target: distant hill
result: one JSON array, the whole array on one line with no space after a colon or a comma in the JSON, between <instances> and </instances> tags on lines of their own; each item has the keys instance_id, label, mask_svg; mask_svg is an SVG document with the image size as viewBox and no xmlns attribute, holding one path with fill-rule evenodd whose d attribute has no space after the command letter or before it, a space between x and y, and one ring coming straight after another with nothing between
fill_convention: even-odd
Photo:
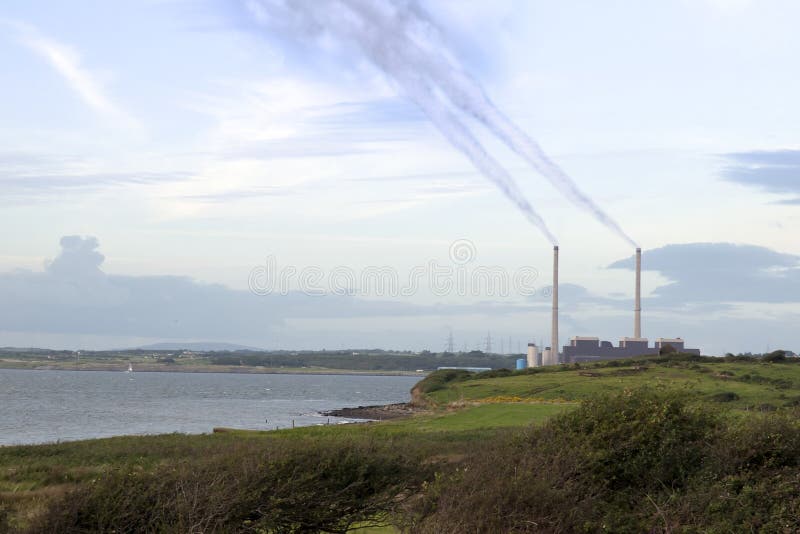
<instances>
[{"instance_id":1,"label":"distant hill","mask_svg":"<svg viewBox=\"0 0 800 534\"><path fill-rule=\"evenodd\" d=\"M260 348L229 343L219 342L187 342L183 343L179 342L164 342L140 346L135 348L143 350L180 350L203 351L238 351L245 350L260 351L265 350Z\"/></svg>"}]
</instances>

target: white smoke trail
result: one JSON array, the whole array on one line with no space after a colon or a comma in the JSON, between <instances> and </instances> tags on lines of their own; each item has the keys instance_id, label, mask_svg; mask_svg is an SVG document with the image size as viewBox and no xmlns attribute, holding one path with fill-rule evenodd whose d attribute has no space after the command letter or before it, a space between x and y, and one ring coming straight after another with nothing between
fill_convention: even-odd
<instances>
[{"instance_id":1,"label":"white smoke trail","mask_svg":"<svg viewBox=\"0 0 800 534\"><path fill-rule=\"evenodd\" d=\"M468 157L475 167L501 190L547 238L554 245L558 244L557 240L541 217L524 197L516 183L507 171L493 158L486 151L480 143L469 131L463 123L444 106L435 104L435 95L425 86L412 90L406 89L414 100L426 114L434 125L446 136L450 143Z\"/></svg>"},{"instance_id":2,"label":"white smoke trail","mask_svg":"<svg viewBox=\"0 0 800 534\"><path fill-rule=\"evenodd\" d=\"M638 246L608 214L577 186L573 180L553 161L548 157L537 143L499 110L477 82L448 54L438 29L413 2L400 0L377 2L373 0L340 0L348 7L385 32L384 38L388 41L421 71L425 73L449 99L452 104L477 119L549 181L566 197L579 207L588 211L599 221L633 246Z\"/></svg>"},{"instance_id":3,"label":"white smoke trail","mask_svg":"<svg viewBox=\"0 0 800 534\"><path fill-rule=\"evenodd\" d=\"M490 155L462 121L453 113L448 103L441 98L442 94L455 104L455 99L432 71L431 64L425 64L425 55L419 46L404 33L397 33L391 17L384 17L372 7L378 6L392 11L392 4L384 0L373 5L345 0L319 2L311 0L250 0L247 5L258 20L290 33L301 32L312 35L323 31L356 44L371 61L393 79L400 87L422 110L452 145L464 154L483 175L497 186L554 245L557 241L543 220L526 199L509 173ZM394 11L398 15L404 12Z\"/></svg>"}]
</instances>

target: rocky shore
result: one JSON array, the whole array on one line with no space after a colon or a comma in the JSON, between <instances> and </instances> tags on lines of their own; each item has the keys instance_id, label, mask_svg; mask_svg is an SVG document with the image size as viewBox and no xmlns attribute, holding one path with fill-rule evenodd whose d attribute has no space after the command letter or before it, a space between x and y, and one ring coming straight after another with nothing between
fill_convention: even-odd
<instances>
[{"instance_id":1,"label":"rocky shore","mask_svg":"<svg viewBox=\"0 0 800 534\"><path fill-rule=\"evenodd\" d=\"M363 406L344 408L323 412L322 415L326 416L358 419L381 420L395 419L407 417L419 412L420 408L416 407L409 403L400 403L396 404L371 406Z\"/></svg>"}]
</instances>

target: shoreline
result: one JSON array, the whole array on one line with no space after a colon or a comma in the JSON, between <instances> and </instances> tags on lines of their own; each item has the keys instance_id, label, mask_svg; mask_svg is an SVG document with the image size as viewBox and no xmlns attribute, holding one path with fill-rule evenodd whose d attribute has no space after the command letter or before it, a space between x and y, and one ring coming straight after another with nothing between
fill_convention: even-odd
<instances>
[{"instance_id":1,"label":"shoreline","mask_svg":"<svg viewBox=\"0 0 800 534\"><path fill-rule=\"evenodd\" d=\"M396 403L394 404L348 407L320 412L322 416L338 417L352 419L361 419L367 421L381 421L395 419L407 418L427 410L416 407L411 403Z\"/></svg>"},{"instance_id":2,"label":"shoreline","mask_svg":"<svg viewBox=\"0 0 800 534\"><path fill-rule=\"evenodd\" d=\"M347 424L364 424L389 420L408 418L418 413L428 411L423 409L414 407L411 403L392 403L394 404L348 407L316 412L317 416L341 418L342 422L303 424L291 427L271 428L251 428L216 426L207 431L191 432L170 431L151 433L147 432L124 434L105 435L67 439L57 439L46 441L0 443L0 452L3 448L18 447L32 447L94 441L118 438L139 437L155 437L168 435L176 433L191 437L223 433L234 433L238 432L253 433L284 431L319 426L335 426Z\"/></svg>"},{"instance_id":3,"label":"shoreline","mask_svg":"<svg viewBox=\"0 0 800 534\"><path fill-rule=\"evenodd\" d=\"M429 372L420 373L413 371L390 371L337 369L316 367L312 368L257 367L220 365L220 366L200 364L196 365L188 364L183 365L165 364L137 364L133 362L136 366L134 373L160 372L179 373L209 373L232 374L297 374L330 375L397 376L417 377L424 378ZM12 361L0 359L0 370L6 369L40 371L93 371L126 372L128 361L110 363L66 364L56 364L49 362L40 362Z\"/></svg>"}]
</instances>

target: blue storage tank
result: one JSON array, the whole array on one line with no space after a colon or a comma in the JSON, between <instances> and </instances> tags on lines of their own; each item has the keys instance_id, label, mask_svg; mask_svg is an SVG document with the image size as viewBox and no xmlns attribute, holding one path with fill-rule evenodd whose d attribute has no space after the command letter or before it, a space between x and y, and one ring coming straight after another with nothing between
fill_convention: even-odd
<instances>
[{"instance_id":1,"label":"blue storage tank","mask_svg":"<svg viewBox=\"0 0 800 534\"><path fill-rule=\"evenodd\" d=\"M521 370L526 368L526 359L524 358L518 358L516 361L516 368L517 370Z\"/></svg>"}]
</instances>

